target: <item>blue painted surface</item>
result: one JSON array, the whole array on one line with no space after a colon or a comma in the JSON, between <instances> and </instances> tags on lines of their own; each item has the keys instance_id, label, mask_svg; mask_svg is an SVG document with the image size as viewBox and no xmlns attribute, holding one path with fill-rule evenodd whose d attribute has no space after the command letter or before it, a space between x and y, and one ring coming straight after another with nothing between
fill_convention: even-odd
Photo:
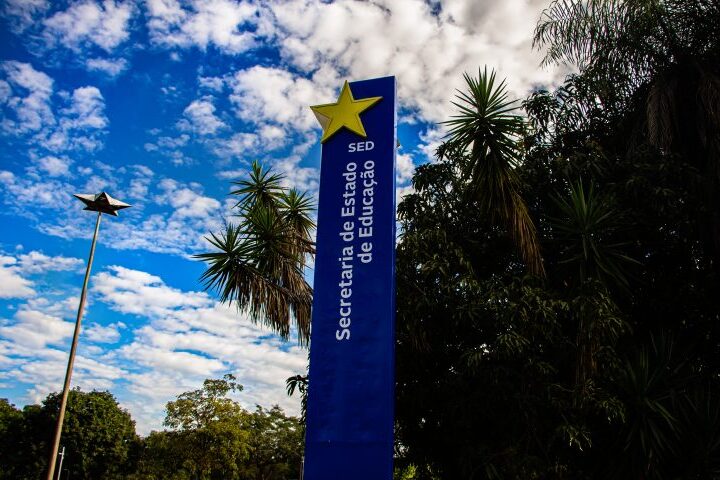
<instances>
[{"instance_id":1,"label":"blue painted surface","mask_svg":"<svg viewBox=\"0 0 720 480\"><path fill-rule=\"evenodd\" d=\"M380 96L384 99L359 115L368 135L366 139L342 129L322 145L322 153L310 360L305 469L305 480L388 480L392 478L394 398L395 230L396 85L394 76L351 83L350 87L355 99ZM370 196L365 183L369 183L368 161L374 162L372 237L360 237L361 228L367 228L368 220L363 220L363 200ZM354 215L348 215L345 194L352 175L346 175L351 170L355 171ZM349 145L366 141L374 142L373 150L349 152ZM364 264L360 255L364 242L372 242L372 260ZM343 234L347 221L351 222L353 235ZM347 269L352 269L352 284L348 286ZM350 313L342 309L350 301ZM350 296L343 288L352 289ZM347 255L351 246L353 255Z\"/></svg>"}]
</instances>

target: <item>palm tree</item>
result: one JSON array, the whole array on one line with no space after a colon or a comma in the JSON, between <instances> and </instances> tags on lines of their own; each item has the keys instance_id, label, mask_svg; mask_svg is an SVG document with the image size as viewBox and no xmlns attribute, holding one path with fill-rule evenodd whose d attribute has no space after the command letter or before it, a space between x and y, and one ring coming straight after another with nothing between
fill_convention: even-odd
<instances>
[{"instance_id":1,"label":"palm tree","mask_svg":"<svg viewBox=\"0 0 720 480\"><path fill-rule=\"evenodd\" d=\"M521 161L521 140L525 131L525 121L517 114L518 106L515 101L509 101L504 81L496 85L496 73L485 70L479 72L477 79L465 74L467 92L458 92L457 101L452 103L460 111L444 123L450 128L445 142L437 152L440 157L450 154L465 154L464 174L468 181L468 193L470 198L478 202L483 214L487 215L510 233L523 259L531 272L539 276L545 276L537 232L527 206L520 193L521 185L516 169Z\"/></svg>"},{"instance_id":2,"label":"palm tree","mask_svg":"<svg viewBox=\"0 0 720 480\"><path fill-rule=\"evenodd\" d=\"M544 63L569 63L578 67L582 76L594 83L597 94L596 102L609 111L625 111L635 118L635 130L642 141L657 148L661 153L678 155L690 168L698 171L693 188L705 191L706 213L703 229L711 240L706 243L720 269L720 24L720 1L711 0L555 0L543 14L535 33L535 46L548 48Z\"/></svg>"},{"instance_id":3,"label":"palm tree","mask_svg":"<svg viewBox=\"0 0 720 480\"><path fill-rule=\"evenodd\" d=\"M193 256L209 265L201 277L206 289L218 290L221 302L234 303L239 310L248 312L252 320L269 327L285 339L289 338L292 322L296 326L299 343L306 345L309 339L312 296L312 289L305 280L304 271L308 255L314 255L313 230L315 226L310 214L314 208L311 199L305 194L282 186L283 177L254 161L248 178L234 183L239 187L230 193L239 197L236 207L240 221L236 224L228 223L224 232L210 234L207 239L216 251Z\"/></svg>"}]
</instances>

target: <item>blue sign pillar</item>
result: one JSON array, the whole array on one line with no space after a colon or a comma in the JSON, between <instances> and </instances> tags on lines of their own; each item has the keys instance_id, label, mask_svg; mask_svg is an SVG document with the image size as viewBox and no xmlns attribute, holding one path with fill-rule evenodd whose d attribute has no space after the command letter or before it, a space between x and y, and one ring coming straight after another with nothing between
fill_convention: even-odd
<instances>
[{"instance_id":1,"label":"blue sign pillar","mask_svg":"<svg viewBox=\"0 0 720 480\"><path fill-rule=\"evenodd\" d=\"M394 380L395 252L396 85L394 76L345 84L337 103L311 107L324 128L323 137L311 338L304 480L391 480L393 471Z\"/></svg>"}]
</instances>

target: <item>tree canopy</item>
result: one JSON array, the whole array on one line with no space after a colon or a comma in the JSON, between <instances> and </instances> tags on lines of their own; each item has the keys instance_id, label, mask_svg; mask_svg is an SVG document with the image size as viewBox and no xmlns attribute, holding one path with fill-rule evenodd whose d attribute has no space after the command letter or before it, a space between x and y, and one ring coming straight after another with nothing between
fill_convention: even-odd
<instances>
[{"instance_id":1,"label":"tree canopy","mask_svg":"<svg viewBox=\"0 0 720 480\"><path fill-rule=\"evenodd\" d=\"M201 388L183 393L167 404L165 423L168 430L154 431L142 439L135 432L135 423L109 392L83 392L77 389L71 391L62 438L65 454L62 465L62 478L152 480L284 480L298 479L303 447L303 430L298 419L287 415L277 405L268 409L258 406L250 412L228 396L243 390L231 374L219 379L206 379ZM0 480L38 480L45 474L50 437L59 402L59 394L51 393L41 405L30 405L20 411L4 399L0 400Z\"/></svg>"},{"instance_id":2,"label":"tree canopy","mask_svg":"<svg viewBox=\"0 0 720 480\"><path fill-rule=\"evenodd\" d=\"M553 1L535 32L537 45L548 48L547 62L571 61L580 70L554 91L536 91L520 106L504 106L504 116L525 117L517 128L514 191L521 196L536 229L546 277L540 276L525 252L512 246L518 239L513 223L496 221L505 214L488 208L487 198L499 184L469 173L477 158L471 145L484 144L493 133L492 122L472 123L483 107L476 92L502 99L502 86L483 70L477 77L468 77L447 142L439 149L436 161L418 168L413 181L415 189L398 208L403 230L398 249L397 433L401 464L414 464L417 478L609 478L664 479L719 478L720 474L720 363L720 291L717 231L717 147L720 143L718 80L720 45L717 1ZM464 132L466 148L453 148L459 131Z\"/></svg>"},{"instance_id":3,"label":"tree canopy","mask_svg":"<svg viewBox=\"0 0 720 480\"><path fill-rule=\"evenodd\" d=\"M128 413L119 406L113 395L106 391L83 392L75 388L69 394L61 444L65 449L62 470L75 479L95 479L99 478L116 479L124 478L131 471L138 440L135 430L135 424ZM52 393L39 405L29 405L20 411L1 400L0 431L4 432L0 453L3 466L0 477L15 480L40 478L46 471L47 454L55 419L59 408L60 394Z\"/></svg>"},{"instance_id":4,"label":"tree canopy","mask_svg":"<svg viewBox=\"0 0 720 480\"><path fill-rule=\"evenodd\" d=\"M246 410L236 401L228 397L232 393L241 392L243 387L237 383L232 375L226 375L221 379L206 379L202 388L180 394L177 399L167 403L165 424L170 430L153 432L147 437L134 480L176 479L209 480L281 480L298 478L303 448L302 428L297 418L288 416L277 406L267 409L259 406L253 411Z\"/></svg>"}]
</instances>

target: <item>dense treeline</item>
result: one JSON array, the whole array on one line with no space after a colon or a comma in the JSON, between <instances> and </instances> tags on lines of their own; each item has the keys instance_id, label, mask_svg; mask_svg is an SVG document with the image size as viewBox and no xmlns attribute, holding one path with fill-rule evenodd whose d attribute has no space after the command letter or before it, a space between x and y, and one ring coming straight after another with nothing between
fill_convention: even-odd
<instances>
[{"instance_id":1,"label":"dense treeline","mask_svg":"<svg viewBox=\"0 0 720 480\"><path fill-rule=\"evenodd\" d=\"M720 479L720 53L720 3L711 1L556 1L546 11L536 31L537 45L548 49L547 62L570 62L580 71L554 91L535 91L519 109L505 99L503 86L488 72L467 79L467 89L457 97L458 114L448 122L450 133L433 163L419 167L413 181L415 191L398 207L404 230L398 249L398 369L397 426L400 463L415 465L417 478L468 479Z\"/></svg>"},{"instance_id":2,"label":"dense treeline","mask_svg":"<svg viewBox=\"0 0 720 480\"><path fill-rule=\"evenodd\" d=\"M62 464L62 479L195 480L282 480L299 478L303 446L303 431L298 419L288 416L277 406L267 409L258 406L255 411L247 411L227 396L230 392L243 390L229 374L222 379L206 380L201 389L183 393L174 401L168 403L165 424L167 430L151 432L145 439L135 433L135 424L128 412L120 408L114 397L107 391L83 392L75 389L70 393L62 438L65 454ZM29 480L44 478L50 439L59 406L59 394L50 394L41 405L28 405L21 411L0 398L0 479Z\"/></svg>"}]
</instances>

